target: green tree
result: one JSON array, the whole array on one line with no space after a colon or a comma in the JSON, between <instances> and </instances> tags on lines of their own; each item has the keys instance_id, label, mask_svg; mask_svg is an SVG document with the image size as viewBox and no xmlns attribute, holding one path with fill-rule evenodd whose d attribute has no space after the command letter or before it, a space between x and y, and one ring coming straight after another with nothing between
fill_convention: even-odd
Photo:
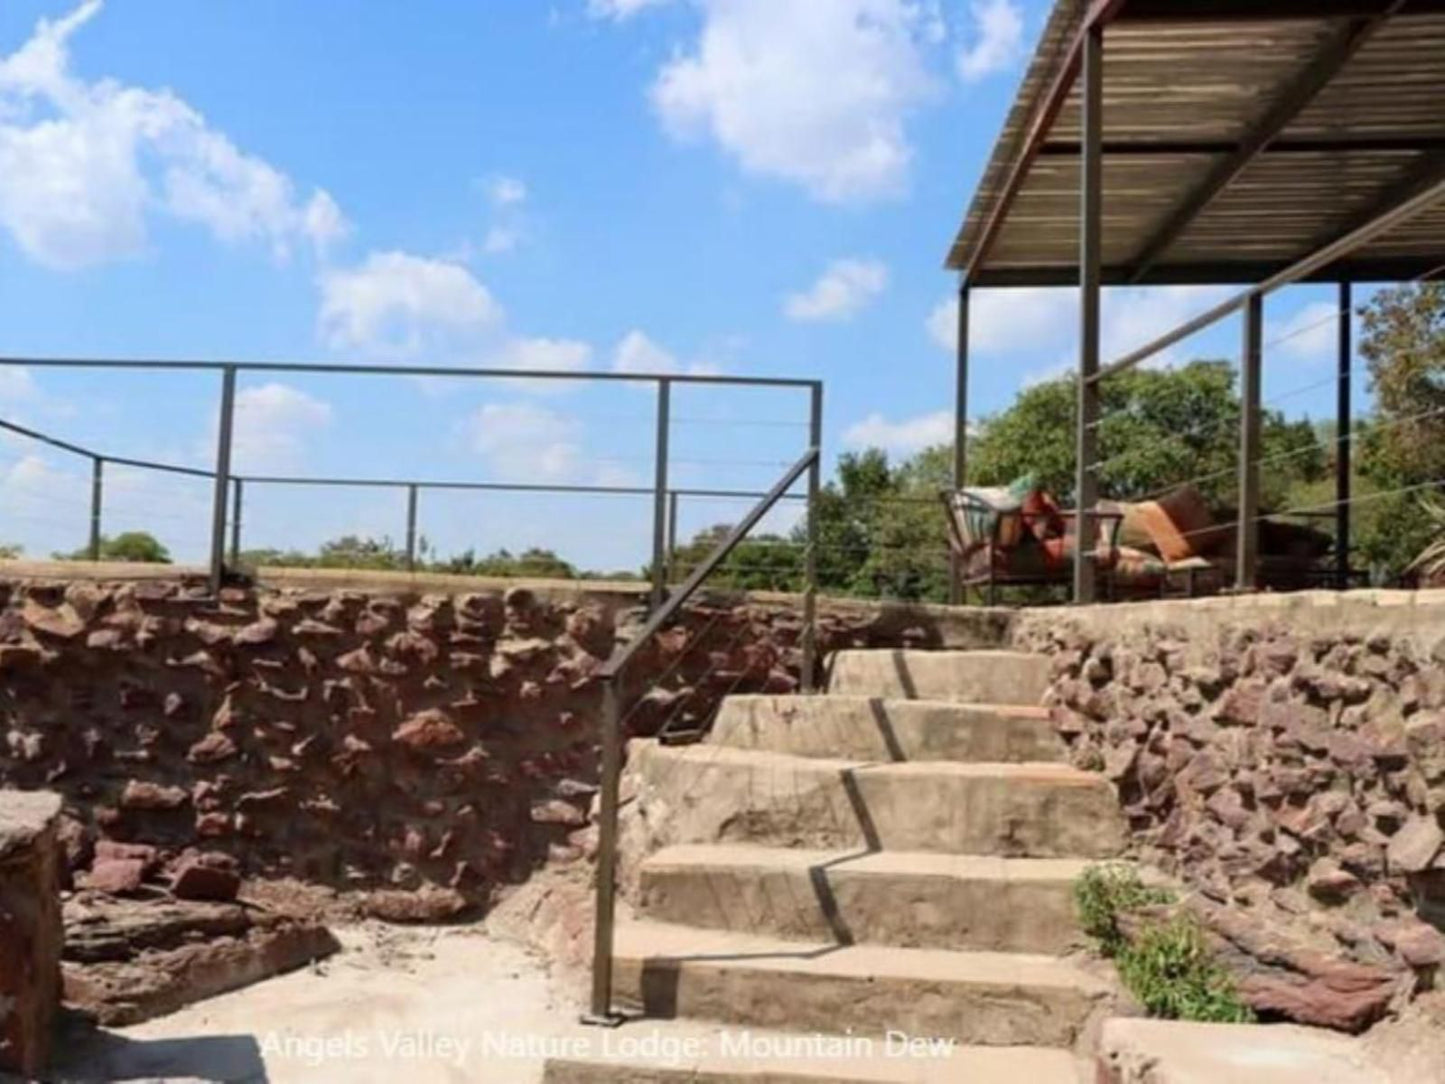
<instances>
[{"instance_id":1,"label":"green tree","mask_svg":"<svg viewBox=\"0 0 1445 1084\"><path fill-rule=\"evenodd\" d=\"M1439 537L1439 526L1429 513L1429 500L1445 488L1445 284L1429 282L1381 290L1362 309L1360 352L1368 365L1376 414L1361 428L1356 443L1356 467L1365 484L1354 490L1357 547L1382 580L1400 577L1422 551Z\"/></svg>"},{"instance_id":2,"label":"green tree","mask_svg":"<svg viewBox=\"0 0 1445 1084\"><path fill-rule=\"evenodd\" d=\"M576 568L549 549L531 547L516 556L504 548L488 556L479 557L470 549L451 558L434 562L429 566L437 571L455 574L497 577L514 577L540 579L575 579L578 575Z\"/></svg>"},{"instance_id":3,"label":"green tree","mask_svg":"<svg viewBox=\"0 0 1445 1084\"><path fill-rule=\"evenodd\" d=\"M23 546L16 544L0 544L0 560L14 560L20 558L23 554Z\"/></svg>"},{"instance_id":4,"label":"green tree","mask_svg":"<svg viewBox=\"0 0 1445 1084\"><path fill-rule=\"evenodd\" d=\"M105 561L164 564L171 564L171 556L167 548L147 531L129 531L113 536L101 536L98 559ZM91 554L88 546L68 554L55 554L59 560L89 560Z\"/></svg>"},{"instance_id":5,"label":"green tree","mask_svg":"<svg viewBox=\"0 0 1445 1084\"><path fill-rule=\"evenodd\" d=\"M1240 403L1231 366L1225 361L1197 361L1172 369L1134 369L1110 378L1101 384L1101 420L1098 433L1100 495L1116 499L1145 499L1192 479L1215 507L1228 508L1236 503ZM970 452L970 482L982 485L1005 485L1026 474L1067 503L1074 492L1077 406L1074 380L1062 379L1026 387L1010 408L985 420ZM1265 410L1262 421L1262 502L1265 508L1282 508L1293 485L1323 477L1328 460L1325 447L1309 420L1288 421L1277 411Z\"/></svg>"},{"instance_id":6,"label":"green tree","mask_svg":"<svg viewBox=\"0 0 1445 1084\"><path fill-rule=\"evenodd\" d=\"M404 570L407 566L406 554L387 537L378 539L367 536L347 535L322 543L314 563L319 568L347 568L381 570Z\"/></svg>"}]
</instances>

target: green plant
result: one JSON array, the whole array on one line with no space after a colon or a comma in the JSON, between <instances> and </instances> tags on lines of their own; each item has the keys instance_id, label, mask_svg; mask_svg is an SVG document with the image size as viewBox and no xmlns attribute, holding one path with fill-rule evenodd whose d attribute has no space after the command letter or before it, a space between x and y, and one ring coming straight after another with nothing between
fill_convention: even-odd
<instances>
[{"instance_id":1,"label":"green plant","mask_svg":"<svg viewBox=\"0 0 1445 1084\"><path fill-rule=\"evenodd\" d=\"M1076 912L1083 932L1098 943L1100 951L1105 957L1114 957L1125 944L1125 937L1119 921L1122 915L1151 906L1172 902L1172 894L1166 889L1146 885L1133 867L1117 863L1089 866L1074 883L1073 893Z\"/></svg>"},{"instance_id":2,"label":"green plant","mask_svg":"<svg viewBox=\"0 0 1445 1084\"><path fill-rule=\"evenodd\" d=\"M1121 980L1151 1016L1167 1019L1222 1023L1252 1023L1254 1012L1242 1001L1229 975L1214 961L1197 920L1189 916L1177 915L1165 922L1143 925L1134 938L1121 946L1115 958Z\"/></svg>"},{"instance_id":3,"label":"green plant","mask_svg":"<svg viewBox=\"0 0 1445 1084\"><path fill-rule=\"evenodd\" d=\"M17 559L23 555L23 547L17 544L0 544L0 560L12 560Z\"/></svg>"},{"instance_id":4,"label":"green plant","mask_svg":"<svg viewBox=\"0 0 1445 1084\"><path fill-rule=\"evenodd\" d=\"M1428 497L1421 501L1424 514L1434 535L1433 539L1414 560L1406 571L1417 574L1422 585L1431 585L1437 582L1445 583L1445 503Z\"/></svg>"}]
</instances>

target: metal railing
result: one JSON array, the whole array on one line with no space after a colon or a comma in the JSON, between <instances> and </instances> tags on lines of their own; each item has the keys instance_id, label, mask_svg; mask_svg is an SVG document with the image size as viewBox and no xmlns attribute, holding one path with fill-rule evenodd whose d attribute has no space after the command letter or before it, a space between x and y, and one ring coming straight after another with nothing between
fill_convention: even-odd
<instances>
[{"instance_id":1,"label":"metal railing","mask_svg":"<svg viewBox=\"0 0 1445 1084\"><path fill-rule=\"evenodd\" d=\"M213 487L208 520L208 574L212 589L217 591L241 556L244 504L249 487L264 485L392 488L406 491L405 561L409 570L417 565L419 498L427 491L462 491L651 497L650 600L654 609L666 598L670 554L675 552L679 502L688 498L724 498L754 500L767 495L750 490L676 486L670 482L673 389L680 386L792 389L810 393L807 420L777 424L806 426L811 448L820 445L822 383L811 379L715 375L545 371L420 366L111 359L0 357L0 365L42 369L72 369L213 372L221 375L214 469L116 455L0 419L0 428L90 460L90 502L87 552L94 560L100 556L107 466L114 465L210 480ZM233 467L238 376L245 373L491 379L512 382L578 382L652 385L656 393L652 485L571 485L536 482L498 482L379 478L287 476L237 472ZM801 500L796 494L779 499Z\"/></svg>"},{"instance_id":2,"label":"metal railing","mask_svg":"<svg viewBox=\"0 0 1445 1084\"><path fill-rule=\"evenodd\" d=\"M622 678L638 652L672 621L703 584L803 475L808 474L808 512L800 687L805 695L815 691L817 659L816 609L817 587L817 496L820 486L821 451L815 426L812 446L784 475L652 615L639 632L625 644L620 644L597 674L602 684L602 752L591 1008L582 1020L590 1024L614 1026L623 1020L612 1008L612 986L618 832L619 783L622 764ZM813 416L821 417L821 387L813 394Z\"/></svg>"}]
</instances>

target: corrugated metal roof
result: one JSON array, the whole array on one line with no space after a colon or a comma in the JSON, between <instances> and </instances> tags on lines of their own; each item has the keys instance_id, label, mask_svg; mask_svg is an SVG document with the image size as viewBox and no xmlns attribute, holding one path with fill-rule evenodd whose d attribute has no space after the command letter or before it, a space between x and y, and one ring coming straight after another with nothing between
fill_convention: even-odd
<instances>
[{"instance_id":1,"label":"corrugated metal roof","mask_svg":"<svg viewBox=\"0 0 1445 1084\"><path fill-rule=\"evenodd\" d=\"M1103 113L1103 253L1105 282L1252 282L1339 237L1423 179L1445 176L1445 5L1437 0L1297 3L1261 0L1241 16L1241 5L1178 0L1170 19L1171 0L1116 1L1104 34ZM948 259L950 269L971 269L973 285L1077 282L1080 112L1077 85L1070 90L1051 125L1044 114L1049 89L1061 76L1088 11L1106 0L1058 0ZM1323 278L1407 278L1445 262L1445 208L1421 216L1317 276ZM1328 72L1312 94L1302 95L1277 134L1186 221L1163 250L1150 254L1205 181L1311 72ZM980 244L1015 171L1021 177L979 261ZM1035 158L1025 154L1034 127L1041 129Z\"/></svg>"}]
</instances>

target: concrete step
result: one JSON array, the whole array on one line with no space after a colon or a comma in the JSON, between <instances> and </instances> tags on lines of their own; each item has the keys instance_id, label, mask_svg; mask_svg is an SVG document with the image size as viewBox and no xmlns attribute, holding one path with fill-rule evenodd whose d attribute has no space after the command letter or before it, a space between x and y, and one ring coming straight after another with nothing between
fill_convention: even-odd
<instances>
[{"instance_id":1,"label":"concrete step","mask_svg":"<svg viewBox=\"0 0 1445 1084\"><path fill-rule=\"evenodd\" d=\"M612 1032L577 1034L578 1051L548 1060L543 1084L779 1084L810 1081L843 1084L1090 1084L1093 1070L1087 1061L1062 1050L1034 1047L986 1047L953 1045L947 1048L910 1048L902 1034L892 1038L808 1034L749 1029L727 1029L703 1022L639 1020Z\"/></svg>"},{"instance_id":2,"label":"concrete step","mask_svg":"<svg viewBox=\"0 0 1445 1084\"><path fill-rule=\"evenodd\" d=\"M1047 710L1041 707L956 704L942 701L889 700L860 696L831 695L825 696L734 696L724 701L708 740L711 744L784 753L797 756L900 761L1050 762L1066 760L1066 747L1054 728Z\"/></svg>"},{"instance_id":3,"label":"concrete step","mask_svg":"<svg viewBox=\"0 0 1445 1084\"><path fill-rule=\"evenodd\" d=\"M788 940L645 921L620 925L616 932L614 987L618 1004L656 1018L692 1018L748 1027L880 1036L888 1030L973 1045L1071 1047L1111 987L1073 962L1046 955L965 952L874 946L839 946L829 942Z\"/></svg>"},{"instance_id":4,"label":"concrete step","mask_svg":"<svg viewBox=\"0 0 1445 1084\"><path fill-rule=\"evenodd\" d=\"M641 909L647 918L665 922L766 934L786 938L907 947L1061 954L1080 940L1072 902L1072 885L1090 863L1072 859L1019 859L898 852L819 851L737 845L690 845L667 848L649 857L641 867Z\"/></svg>"},{"instance_id":5,"label":"concrete step","mask_svg":"<svg viewBox=\"0 0 1445 1084\"><path fill-rule=\"evenodd\" d=\"M1039 705L1050 681L1050 663L1045 656L1006 651L844 650L833 656L829 689L830 693L914 700L941 700L976 704Z\"/></svg>"},{"instance_id":6,"label":"concrete step","mask_svg":"<svg viewBox=\"0 0 1445 1084\"><path fill-rule=\"evenodd\" d=\"M675 748L640 740L629 748L639 779L638 797L650 820L662 828L665 843L744 842L786 847L940 852L950 854L1025 857L1098 858L1116 855L1124 844L1124 824L1112 786L1103 777L1060 764L971 764L940 762L868 764L855 761L806 758L706 744Z\"/></svg>"}]
</instances>

